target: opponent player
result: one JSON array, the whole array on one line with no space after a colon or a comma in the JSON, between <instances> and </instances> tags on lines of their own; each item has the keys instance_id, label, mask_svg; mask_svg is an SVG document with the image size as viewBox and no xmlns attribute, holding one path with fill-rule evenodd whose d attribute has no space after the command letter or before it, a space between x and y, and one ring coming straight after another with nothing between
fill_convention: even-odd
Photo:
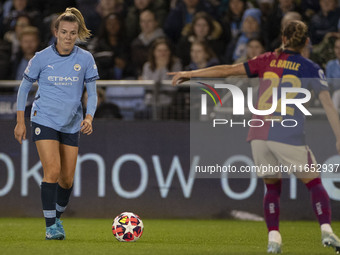
<instances>
[{"instance_id":1,"label":"opponent player","mask_svg":"<svg viewBox=\"0 0 340 255\"><path fill-rule=\"evenodd\" d=\"M302 21L291 21L282 30L282 46L274 53L265 53L243 64L214 66L209 68L194 71L173 73L173 85L186 81L193 77L225 77L231 75L239 75L246 74L250 77L257 76L261 78L257 108L261 110L270 109L273 87L278 87L277 92L281 91L282 86L300 87L313 90L323 105L332 129L336 138L336 148L340 154L340 124L338 115L331 100L327 84L322 70L313 62L304 58L300 54L304 47L308 42L308 28ZM253 157L256 165L287 165L302 166L316 164L313 154L305 143L303 125L304 127L304 116L302 112L295 107L287 107L287 115L281 115L281 109L277 108L275 113L270 116L253 116L254 119L277 118L287 118L296 120L298 124L295 128L283 128L280 123L274 123L272 128L272 121L263 121L267 124L262 127L254 127L249 130L248 139L251 143ZM333 232L331 225L331 211L329 197L322 184L318 173L308 172L307 168L300 172L295 172L296 176L306 185L310 192L313 208L320 224L323 244L333 247L340 252L340 240ZM267 190L263 203L265 220L268 230L268 253L281 253L281 236L279 230L279 205L281 189L281 173L258 173L264 180Z\"/></svg>"},{"instance_id":2,"label":"opponent player","mask_svg":"<svg viewBox=\"0 0 340 255\"><path fill-rule=\"evenodd\" d=\"M75 45L77 39L84 41L90 36L90 32L86 27L82 14L75 8L68 8L58 18L55 25L55 31L56 43L37 53L30 61L24 73L24 77L19 88L17 99L17 122L14 132L15 138L21 143L26 137L26 128L24 118L24 111L28 93L32 86L33 82L37 81L39 88L31 112L32 138L36 145L43 168L43 180L41 184L41 195L43 211L46 223L46 239L65 239L65 234L60 217L65 210L71 193L78 152L79 132L89 135L93 132L92 123L97 104L96 81L99 77L95 63L91 54ZM88 96L86 117L83 121L81 98L85 82Z\"/></svg>"}]
</instances>

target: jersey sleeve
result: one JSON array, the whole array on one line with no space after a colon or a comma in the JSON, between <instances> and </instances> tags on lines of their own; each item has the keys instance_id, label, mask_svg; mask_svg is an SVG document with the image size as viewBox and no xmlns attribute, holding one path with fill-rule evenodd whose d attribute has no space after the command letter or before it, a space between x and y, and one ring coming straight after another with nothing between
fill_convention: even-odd
<instances>
[{"instance_id":1,"label":"jersey sleeve","mask_svg":"<svg viewBox=\"0 0 340 255\"><path fill-rule=\"evenodd\" d=\"M24 72L24 79L28 80L28 81L33 83L34 82L37 80L38 80L41 70L41 66L39 60L39 58L37 54L35 54L35 55L29 62Z\"/></svg>"},{"instance_id":2,"label":"jersey sleeve","mask_svg":"<svg viewBox=\"0 0 340 255\"><path fill-rule=\"evenodd\" d=\"M97 97L96 82L94 81L90 82L87 82L86 85L88 97L87 104L86 108L87 110L86 114L90 114L93 118L95 113L97 105Z\"/></svg>"},{"instance_id":3,"label":"jersey sleeve","mask_svg":"<svg viewBox=\"0 0 340 255\"><path fill-rule=\"evenodd\" d=\"M19 88L17 96L17 111L25 111L26 101L27 103L27 97L30 90L33 84L33 83L26 79L22 79L22 81Z\"/></svg>"},{"instance_id":4,"label":"jersey sleeve","mask_svg":"<svg viewBox=\"0 0 340 255\"><path fill-rule=\"evenodd\" d=\"M99 77L97 67L94 60L93 56L90 53L89 55L88 64L86 70L85 76L85 80L83 80L87 83L92 82L98 79L99 79Z\"/></svg>"},{"instance_id":5,"label":"jersey sleeve","mask_svg":"<svg viewBox=\"0 0 340 255\"><path fill-rule=\"evenodd\" d=\"M272 54L269 52L260 55L244 63L245 69L248 76L249 77L257 77L260 72L264 67L267 64L269 57Z\"/></svg>"},{"instance_id":6,"label":"jersey sleeve","mask_svg":"<svg viewBox=\"0 0 340 255\"><path fill-rule=\"evenodd\" d=\"M317 96L321 91L325 90L329 90L328 82L323 70L318 66L316 64L313 66L313 70L314 69L312 73L313 73L312 77L309 82L309 85L311 88L315 93Z\"/></svg>"}]
</instances>

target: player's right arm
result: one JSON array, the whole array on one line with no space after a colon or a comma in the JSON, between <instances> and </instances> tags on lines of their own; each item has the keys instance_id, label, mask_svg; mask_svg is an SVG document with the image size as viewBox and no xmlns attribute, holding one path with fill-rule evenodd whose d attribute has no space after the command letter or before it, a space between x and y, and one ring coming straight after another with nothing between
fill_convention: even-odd
<instances>
[{"instance_id":1,"label":"player's right arm","mask_svg":"<svg viewBox=\"0 0 340 255\"><path fill-rule=\"evenodd\" d=\"M17 100L17 123L14 132L15 139L21 144L22 144L22 140L26 140L26 128L24 115L27 98L29 92L33 84L33 82L31 82L24 78L21 83L18 91Z\"/></svg>"},{"instance_id":2,"label":"player's right arm","mask_svg":"<svg viewBox=\"0 0 340 255\"><path fill-rule=\"evenodd\" d=\"M21 144L22 144L22 140L25 140L26 138L26 127L24 117L24 111L17 111L17 123L14 130L15 139Z\"/></svg>"},{"instance_id":3,"label":"player's right arm","mask_svg":"<svg viewBox=\"0 0 340 255\"><path fill-rule=\"evenodd\" d=\"M338 113L332 101L329 92L326 90L324 90L319 93L319 99L322 104L325 111L331 127L333 131L336 138L336 147L339 154L340 154L340 122Z\"/></svg>"},{"instance_id":4,"label":"player's right arm","mask_svg":"<svg viewBox=\"0 0 340 255\"><path fill-rule=\"evenodd\" d=\"M223 78L227 77L231 75L242 75L246 74L246 70L243 63L238 63L240 64L230 65L221 65L205 68L192 71L174 72L171 72L167 74L170 75L174 75L173 79L172 80L172 85L176 85L184 82L190 80L190 79L195 77L208 78Z\"/></svg>"}]
</instances>

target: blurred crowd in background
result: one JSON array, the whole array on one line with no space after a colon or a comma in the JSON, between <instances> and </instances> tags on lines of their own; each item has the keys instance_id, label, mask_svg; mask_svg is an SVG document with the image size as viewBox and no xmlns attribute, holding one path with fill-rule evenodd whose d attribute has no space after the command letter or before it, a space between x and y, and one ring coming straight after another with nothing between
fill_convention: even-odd
<instances>
[{"instance_id":1,"label":"blurred crowd in background","mask_svg":"<svg viewBox=\"0 0 340 255\"><path fill-rule=\"evenodd\" d=\"M288 21L294 19L302 20L308 24L310 31L310 42L303 51L303 56L317 62L325 71L327 78L340 78L340 11L338 0L57 0L2 0L0 4L0 80L21 80L29 59L33 57L34 53L55 42L53 34L54 22L60 13L70 6L76 7L83 13L87 27L92 31L92 38L79 46L90 51L95 59L101 80L153 80L157 82L168 79L167 71L191 70L222 64L228 64L244 62L266 51L273 51L281 45L281 28ZM330 86L336 106L340 108L340 84L330 81ZM0 87L0 93L6 89ZM167 102L165 96L162 101Z\"/></svg>"}]
</instances>

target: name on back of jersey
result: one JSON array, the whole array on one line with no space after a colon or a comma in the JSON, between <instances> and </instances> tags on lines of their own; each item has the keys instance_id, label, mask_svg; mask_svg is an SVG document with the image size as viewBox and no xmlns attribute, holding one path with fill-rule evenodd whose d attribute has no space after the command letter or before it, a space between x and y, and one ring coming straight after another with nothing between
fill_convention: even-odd
<instances>
[{"instance_id":1,"label":"name on back of jersey","mask_svg":"<svg viewBox=\"0 0 340 255\"><path fill-rule=\"evenodd\" d=\"M298 71L301 65L302 64L298 63L292 61L284 60L279 59L281 60L272 60L270 63L270 67L278 68L282 68L291 70Z\"/></svg>"}]
</instances>

